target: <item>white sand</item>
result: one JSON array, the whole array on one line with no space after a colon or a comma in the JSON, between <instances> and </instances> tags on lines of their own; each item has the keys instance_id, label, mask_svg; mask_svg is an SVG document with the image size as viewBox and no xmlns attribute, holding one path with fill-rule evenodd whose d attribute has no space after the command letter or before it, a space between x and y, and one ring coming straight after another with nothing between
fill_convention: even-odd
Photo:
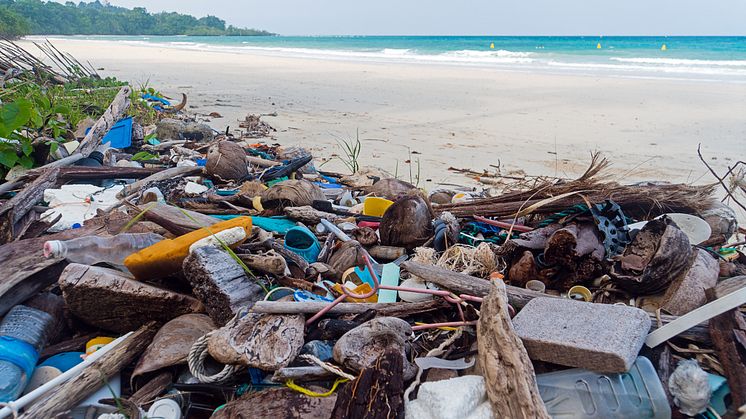
<instances>
[{"instance_id":1,"label":"white sand","mask_svg":"<svg viewBox=\"0 0 746 419\"><path fill-rule=\"evenodd\" d=\"M409 180L409 149L421 163L421 185L432 190L441 182L467 184L463 177L446 170L449 166L481 170L500 163L503 173L520 168L529 174L575 176L586 168L590 152L600 150L611 160L620 179L634 181L647 179L698 183L714 181L696 156L697 143L701 143L708 160L719 170L746 156L746 84L572 75L531 74L523 72L431 64L398 64L276 57L255 54L192 51L151 46L131 46L110 42L75 40L54 41L58 47L105 70L100 73L152 86L177 99L183 91L189 96L189 110L203 113L218 112L225 117L210 121L214 128L237 127L237 120L249 113L278 113L277 117L262 118L277 128L276 141L283 144L300 143L326 157L337 151L336 138L353 138L358 128L363 142L361 161L394 172L398 159L400 179ZM333 161L326 168L340 170L344 167Z\"/></svg>"}]
</instances>

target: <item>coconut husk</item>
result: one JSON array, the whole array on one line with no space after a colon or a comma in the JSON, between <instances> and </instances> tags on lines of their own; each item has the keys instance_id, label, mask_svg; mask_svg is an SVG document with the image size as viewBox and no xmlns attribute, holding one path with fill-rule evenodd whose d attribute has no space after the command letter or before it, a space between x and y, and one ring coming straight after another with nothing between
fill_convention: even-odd
<instances>
[{"instance_id":1,"label":"coconut husk","mask_svg":"<svg viewBox=\"0 0 746 419\"><path fill-rule=\"evenodd\" d=\"M637 234L632 242L627 247L621 256L616 257L610 273L613 282L623 289L635 295L644 295L655 294L666 290L672 280L688 270L692 262L692 248L686 235L667 217L649 221Z\"/></svg>"},{"instance_id":2,"label":"coconut husk","mask_svg":"<svg viewBox=\"0 0 746 419\"><path fill-rule=\"evenodd\" d=\"M160 328L151 343L141 356L132 375L134 377L153 371L179 364L186 364L188 354L195 341L202 336L215 329L215 325L209 316L202 314L186 314L173 319Z\"/></svg>"},{"instance_id":3,"label":"coconut husk","mask_svg":"<svg viewBox=\"0 0 746 419\"><path fill-rule=\"evenodd\" d=\"M385 178L387 179L382 179L376 182L371 186L362 189L367 193L372 194L378 197L382 197L391 200L395 200L399 197L406 194L410 191L416 189L414 185L394 178Z\"/></svg>"},{"instance_id":4,"label":"coconut husk","mask_svg":"<svg viewBox=\"0 0 746 419\"><path fill-rule=\"evenodd\" d=\"M355 266L361 266L365 263L364 254L360 243L354 240L343 242L340 246L332 255L329 260L329 264L333 269L335 271L339 273L343 273L348 269Z\"/></svg>"},{"instance_id":5,"label":"coconut husk","mask_svg":"<svg viewBox=\"0 0 746 419\"><path fill-rule=\"evenodd\" d=\"M380 224L379 231L382 245L399 246L411 249L422 245L432 237L433 233L432 222L434 215L428 201L418 194L411 194L395 202L385 213Z\"/></svg>"},{"instance_id":6,"label":"coconut husk","mask_svg":"<svg viewBox=\"0 0 746 419\"><path fill-rule=\"evenodd\" d=\"M246 154L243 148L239 145L231 141L223 140L210 147L207 156L207 162L205 168L206 174L211 177L224 181L237 181L244 179L248 176L248 169L245 158Z\"/></svg>"},{"instance_id":7,"label":"coconut husk","mask_svg":"<svg viewBox=\"0 0 746 419\"><path fill-rule=\"evenodd\" d=\"M261 193L261 198L262 204L265 208L280 209L288 207L310 206L314 200L325 200L325 196L319 187L307 180L287 180L278 183Z\"/></svg>"},{"instance_id":8,"label":"coconut husk","mask_svg":"<svg viewBox=\"0 0 746 419\"><path fill-rule=\"evenodd\" d=\"M362 227L356 229L351 232L351 235L362 245L366 247L374 245L378 243L378 237L376 233L372 228L368 227Z\"/></svg>"}]
</instances>

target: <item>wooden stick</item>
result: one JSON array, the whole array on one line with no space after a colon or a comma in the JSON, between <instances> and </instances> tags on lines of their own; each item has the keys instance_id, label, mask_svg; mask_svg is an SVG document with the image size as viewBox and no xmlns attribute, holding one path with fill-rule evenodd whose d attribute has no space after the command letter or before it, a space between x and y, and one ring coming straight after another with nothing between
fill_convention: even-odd
<instances>
[{"instance_id":1,"label":"wooden stick","mask_svg":"<svg viewBox=\"0 0 746 419\"><path fill-rule=\"evenodd\" d=\"M486 392L495 415L501 417L550 419L540 395L532 363L521 340L514 331L508 309L508 299L504 283L499 281L494 284L482 303L480 317L477 327L478 359L485 381Z\"/></svg>"},{"instance_id":2,"label":"wooden stick","mask_svg":"<svg viewBox=\"0 0 746 419\"><path fill-rule=\"evenodd\" d=\"M172 372L168 371L165 371L160 373L143 386L129 397L129 400L138 406L142 406L153 400L162 393L172 384L173 376Z\"/></svg>"},{"instance_id":3,"label":"wooden stick","mask_svg":"<svg viewBox=\"0 0 746 419\"><path fill-rule=\"evenodd\" d=\"M162 170L158 168L121 167L112 166L92 167L84 167L65 167L60 169L58 178L68 180L73 179L77 180L84 179L109 179L113 178L130 179L139 179L148 177Z\"/></svg>"},{"instance_id":4,"label":"wooden stick","mask_svg":"<svg viewBox=\"0 0 746 419\"><path fill-rule=\"evenodd\" d=\"M412 303L340 303L330 310L329 314L359 314L369 310L375 310L379 316L404 317L414 314L437 310L448 306L443 300L436 299L431 301ZM324 302L297 302L275 301L259 301L254 304L251 311L256 313L277 314L314 314L329 304Z\"/></svg>"},{"instance_id":5,"label":"wooden stick","mask_svg":"<svg viewBox=\"0 0 746 419\"><path fill-rule=\"evenodd\" d=\"M50 418L73 408L98 389L109 378L114 375L133 360L149 344L157 329L154 322L141 327L131 335L122 341L119 345L84 369L80 375L71 379L53 390L46 396L32 405L19 417L23 419Z\"/></svg>"},{"instance_id":6,"label":"wooden stick","mask_svg":"<svg viewBox=\"0 0 746 419\"><path fill-rule=\"evenodd\" d=\"M45 190L54 186L56 182L59 169L52 169L40 176L29 185L4 204L0 210L0 243L9 243L16 237L21 230L24 230L23 225L19 225L19 221L23 219L28 211L42 198Z\"/></svg>"},{"instance_id":7,"label":"wooden stick","mask_svg":"<svg viewBox=\"0 0 746 419\"><path fill-rule=\"evenodd\" d=\"M733 401L732 406L738 407L746 404L746 367L746 356L741 355L746 352L746 323L736 308L710 319L709 328L713 343L718 355L718 359L722 365L730 388ZM712 289L707 289L706 293L709 301L714 301L717 293Z\"/></svg>"}]
</instances>

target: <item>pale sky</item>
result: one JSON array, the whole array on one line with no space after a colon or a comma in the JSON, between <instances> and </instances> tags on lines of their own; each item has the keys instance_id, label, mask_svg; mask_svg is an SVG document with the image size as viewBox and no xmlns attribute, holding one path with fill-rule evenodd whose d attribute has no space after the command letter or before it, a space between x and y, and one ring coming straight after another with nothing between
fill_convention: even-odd
<instances>
[{"instance_id":1,"label":"pale sky","mask_svg":"<svg viewBox=\"0 0 746 419\"><path fill-rule=\"evenodd\" d=\"M285 35L738 35L746 35L746 0L604 0L595 2L581 0L313 0L110 0L112 4L127 7L144 6L151 12L176 11L200 17L209 14L217 16L236 26L263 29Z\"/></svg>"}]
</instances>

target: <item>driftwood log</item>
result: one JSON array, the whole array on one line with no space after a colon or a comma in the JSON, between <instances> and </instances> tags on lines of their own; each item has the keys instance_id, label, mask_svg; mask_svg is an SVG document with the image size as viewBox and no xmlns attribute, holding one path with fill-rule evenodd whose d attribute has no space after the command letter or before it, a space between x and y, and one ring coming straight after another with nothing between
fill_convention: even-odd
<instances>
[{"instance_id":1,"label":"driftwood log","mask_svg":"<svg viewBox=\"0 0 746 419\"><path fill-rule=\"evenodd\" d=\"M375 310L379 316L398 317L404 317L415 314L437 310L447 307L448 303L442 300L435 299L430 301L411 303L400 302L398 303L339 303L329 311L329 314L335 315L342 314L359 314L371 310ZM295 302L273 301L259 301L253 306L251 311L255 313L276 314L315 314L329 304L324 302Z\"/></svg>"},{"instance_id":2,"label":"driftwood log","mask_svg":"<svg viewBox=\"0 0 746 419\"><path fill-rule=\"evenodd\" d=\"M709 329L716 352L725 372L728 384L731 390L732 404L735 408L746 405L746 368L743 367L746 363L746 322L738 309L734 309L712 318L709 323ZM708 298L711 302L716 299L716 293L710 288L707 292Z\"/></svg>"},{"instance_id":3,"label":"driftwood log","mask_svg":"<svg viewBox=\"0 0 746 419\"><path fill-rule=\"evenodd\" d=\"M477 327L478 343L478 359L485 381L485 387L494 414L501 417L520 418L550 418L540 396L532 363L521 340L514 332L508 309L508 299L504 284L499 280L492 288L482 303L480 317Z\"/></svg>"},{"instance_id":4,"label":"driftwood log","mask_svg":"<svg viewBox=\"0 0 746 419\"><path fill-rule=\"evenodd\" d=\"M58 179L63 180L88 180L111 179L139 179L148 177L162 170L163 169L157 168L123 167L112 166L90 167L82 167L75 166L71 167L64 167L59 169Z\"/></svg>"},{"instance_id":5,"label":"driftwood log","mask_svg":"<svg viewBox=\"0 0 746 419\"><path fill-rule=\"evenodd\" d=\"M130 100L131 88L128 86L123 86L119 91L105 112L96 122L85 136L76 152L81 154L87 157L99 145L101 140L118 121L130 106Z\"/></svg>"},{"instance_id":6,"label":"driftwood log","mask_svg":"<svg viewBox=\"0 0 746 419\"><path fill-rule=\"evenodd\" d=\"M150 203L137 206L137 209L144 212L144 218L157 224L162 227L175 236L180 236L204 227L210 226L220 221L217 218L208 216L197 212L179 208L174 206L162 203L153 204Z\"/></svg>"},{"instance_id":7,"label":"driftwood log","mask_svg":"<svg viewBox=\"0 0 746 419\"><path fill-rule=\"evenodd\" d=\"M406 254L406 249L402 247L387 246L379 245L369 247L368 251L371 256L376 259L383 260L394 260Z\"/></svg>"},{"instance_id":8,"label":"driftwood log","mask_svg":"<svg viewBox=\"0 0 746 419\"><path fill-rule=\"evenodd\" d=\"M214 247L208 246L196 249L184 260L183 270L193 290L194 294L204 304L208 314L218 326L224 325L241 310L249 308L256 302L263 299L264 293L261 287L247 276L242 267L224 251Z\"/></svg>"},{"instance_id":9,"label":"driftwood log","mask_svg":"<svg viewBox=\"0 0 746 419\"><path fill-rule=\"evenodd\" d=\"M408 261L402 263L401 267L412 274L458 294L464 293L480 297L486 296L490 290L490 281L435 266ZM562 298L526 289L507 285L506 286L509 303L517 309L521 309L532 299L537 297ZM710 339L707 323L704 322L682 333L678 337L701 343L708 343ZM661 324L659 325L655 314L649 313L652 320L651 331L678 318L677 316L661 315Z\"/></svg>"},{"instance_id":10,"label":"driftwood log","mask_svg":"<svg viewBox=\"0 0 746 419\"><path fill-rule=\"evenodd\" d=\"M154 399L158 396L166 391L173 383L173 373L169 371L165 371L158 374L129 397L129 401L138 406L143 406Z\"/></svg>"},{"instance_id":11,"label":"driftwood log","mask_svg":"<svg viewBox=\"0 0 746 419\"><path fill-rule=\"evenodd\" d=\"M118 332L124 332L135 329L151 321L165 322L183 314L204 311L204 306L193 297L156 287L130 278L115 270L72 263L67 266L60 276L58 281L67 307L70 312L88 324L107 330Z\"/></svg>"},{"instance_id":12,"label":"driftwood log","mask_svg":"<svg viewBox=\"0 0 746 419\"><path fill-rule=\"evenodd\" d=\"M4 204L0 209L0 243L4 244L12 241L19 236L21 231L25 230L34 219L27 217L26 216L36 203L42 199L45 190L53 187L56 183L59 169L52 169L45 172Z\"/></svg>"},{"instance_id":13,"label":"driftwood log","mask_svg":"<svg viewBox=\"0 0 746 419\"><path fill-rule=\"evenodd\" d=\"M290 367L280 368L279 370L275 371L271 379L274 382L283 384L288 380L294 380L295 382L314 381L319 381L328 380L336 375L319 366L302 366L300 367Z\"/></svg>"},{"instance_id":14,"label":"driftwood log","mask_svg":"<svg viewBox=\"0 0 746 419\"><path fill-rule=\"evenodd\" d=\"M154 322L143 326L126 338L115 348L88 366L77 376L55 388L46 396L29 407L20 417L25 419L42 418L52 418L73 408L98 389L107 379L120 371L128 364L148 345L156 330Z\"/></svg>"},{"instance_id":15,"label":"driftwood log","mask_svg":"<svg viewBox=\"0 0 746 419\"><path fill-rule=\"evenodd\" d=\"M283 257L271 251L264 254L239 254L238 256L250 269L278 276L283 276L288 268L286 261Z\"/></svg>"},{"instance_id":16,"label":"driftwood log","mask_svg":"<svg viewBox=\"0 0 746 419\"><path fill-rule=\"evenodd\" d=\"M48 240L65 240L88 235L102 234L103 226L86 225L82 228L69 230L52 235L5 244L0 247L0 264L3 268L3 275L0 279L0 316L3 315L15 305L20 303L57 281L60 274L67 264L62 258L45 258L43 254L43 243Z\"/></svg>"},{"instance_id":17,"label":"driftwood log","mask_svg":"<svg viewBox=\"0 0 746 419\"><path fill-rule=\"evenodd\" d=\"M284 210L287 217L293 220L301 222L305 224L314 225L320 223L321 218L327 220L333 223L342 219L344 217L331 213L317 210L310 206L302 206L300 207L286 207Z\"/></svg>"},{"instance_id":18,"label":"driftwood log","mask_svg":"<svg viewBox=\"0 0 746 419\"><path fill-rule=\"evenodd\" d=\"M347 384L340 390L332 415L332 419L357 418L384 419L393 419L404 418L404 401L403 358L397 350L386 350L375 362L371 367L363 369L357 379Z\"/></svg>"}]
</instances>

